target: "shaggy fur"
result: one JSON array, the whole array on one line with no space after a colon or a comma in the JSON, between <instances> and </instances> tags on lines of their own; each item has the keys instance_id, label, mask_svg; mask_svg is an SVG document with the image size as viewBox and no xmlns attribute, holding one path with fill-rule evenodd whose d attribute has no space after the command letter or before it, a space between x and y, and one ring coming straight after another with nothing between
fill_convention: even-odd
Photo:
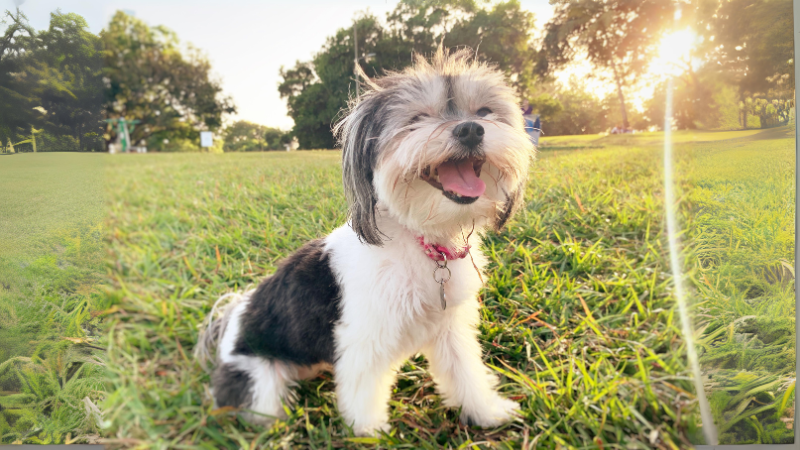
<instances>
[{"instance_id":1,"label":"shaggy fur","mask_svg":"<svg viewBox=\"0 0 800 450\"><path fill-rule=\"evenodd\" d=\"M196 350L200 359L214 362L213 393L217 405L241 406L252 421L283 415L282 402L292 403L294 382L329 367L334 372L339 412L360 436L388 429L388 403L397 368L408 358L421 350L430 363L430 370L447 407L460 408L463 422L490 428L510 420L518 405L495 392L496 379L482 362L478 338L480 273L488 262L479 249L479 232L504 226L519 205L534 149L523 129L523 120L514 94L498 71L474 60L468 50L448 54L440 49L430 62L419 57L412 68L367 83L372 89L353 104L335 130L343 147L343 183L349 206L349 222L321 240L309 242L285 261L275 273L250 292L223 296L210 314L209 323ZM452 276L444 285L448 307L441 308L440 286L432 277L436 263L424 254L418 239L450 248L472 247L469 257L447 262ZM486 186L479 195L470 197L438 177L451 167L472 171Z\"/></svg>"}]
</instances>

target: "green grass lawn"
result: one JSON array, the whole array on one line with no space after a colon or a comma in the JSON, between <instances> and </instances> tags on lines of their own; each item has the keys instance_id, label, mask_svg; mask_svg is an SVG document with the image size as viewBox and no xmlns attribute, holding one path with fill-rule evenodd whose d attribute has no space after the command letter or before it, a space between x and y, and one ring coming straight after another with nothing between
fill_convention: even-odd
<instances>
[{"instance_id":1,"label":"green grass lawn","mask_svg":"<svg viewBox=\"0 0 800 450\"><path fill-rule=\"evenodd\" d=\"M76 436L75 431L89 433L97 428L85 407L99 400L105 375L91 342L101 337L98 319L91 314L96 303L104 300L92 286L100 281L103 270L103 156L65 153L42 153L0 156L0 344L0 443L63 443Z\"/></svg>"},{"instance_id":2,"label":"green grass lawn","mask_svg":"<svg viewBox=\"0 0 800 450\"><path fill-rule=\"evenodd\" d=\"M720 443L793 443L795 367L795 279L794 275L795 227L795 154L794 129L785 127L756 134L752 138L694 145L682 151L677 165L684 201L687 252L686 261L694 291L700 361L706 389L720 434Z\"/></svg>"},{"instance_id":3,"label":"green grass lawn","mask_svg":"<svg viewBox=\"0 0 800 450\"><path fill-rule=\"evenodd\" d=\"M692 292L699 353L705 388L720 435L720 443L729 444L793 442L795 367L794 223L795 207L795 127L780 127L771 129L716 132L692 130L674 132L677 160L676 177L682 197L681 207L685 249L683 255ZM543 155L558 155L560 150L580 150L625 145L662 144L663 133L638 133L630 135L598 136L561 136L543 139Z\"/></svg>"},{"instance_id":4,"label":"green grass lawn","mask_svg":"<svg viewBox=\"0 0 800 450\"><path fill-rule=\"evenodd\" d=\"M92 442L97 431L97 419L83 397L100 404L107 442L129 448L257 448L283 445L295 448L421 448L639 448L686 448L701 441L696 401L687 372L664 235L662 153L658 136L574 137L541 152L532 169L525 206L506 231L483 238L491 263L485 291L481 337L488 362L502 378L501 391L523 405L520 420L495 430L461 427L457 412L443 407L421 356L403 366L391 400L391 434L377 438L354 438L337 414L331 375L300 383L300 402L286 420L266 429L245 423L229 410L213 410L208 394L209 378L190 356L202 321L218 295L256 284L275 269L277 262L308 240L322 236L346 221L338 152L119 155L91 160L95 155L22 155L0 158L3 231L16 243L2 247L4 291L0 291L0 337L30 360L2 366L0 382L10 383L0 399L9 428L2 442ZM794 151L793 128L757 131L678 134L676 153L684 252L705 386L724 443L785 441L794 412ZM107 374L85 361L92 356L86 343L109 348L96 362L107 365ZM102 317L111 317L107 340L95 340ZM20 385L17 373L37 373L31 388ZM105 180L105 210L96 186ZM86 288L92 280L108 287L102 290ZM71 435L57 431L72 425Z\"/></svg>"},{"instance_id":5,"label":"green grass lawn","mask_svg":"<svg viewBox=\"0 0 800 450\"><path fill-rule=\"evenodd\" d=\"M458 448L465 445L517 447L524 443L545 448L567 447L640 448L686 448L697 424L692 387L685 376L684 350L672 297L662 229L660 148L609 148L544 157L533 167L525 208L504 234L486 236L485 243L492 262L482 300L484 305L481 335L488 362L502 375L502 392L522 403L522 418L499 429L464 428L458 424L458 411L447 410L436 393L422 357L410 361L400 372L391 403L392 434L376 439L352 438L336 412L332 378L329 374L301 384L301 402L286 420L266 429L244 423L228 410L215 411L207 394L210 381L191 356L200 324L218 295L256 283L276 268L277 261L309 239L324 235L345 221L345 203L340 186L339 152L307 152L211 155L205 154L119 155L109 167L112 186L109 229L115 316L109 356L114 389L105 405L112 441L127 447L168 448L252 448L283 443L298 448L373 448L376 441L383 448Z\"/></svg>"},{"instance_id":6,"label":"green grass lawn","mask_svg":"<svg viewBox=\"0 0 800 450\"><path fill-rule=\"evenodd\" d=\"M620 134L614 135L602 134L567 136L542 136L540 143L542 150L546 150L554 148L572 148L618 146L663 145L663 132L642 132L633 134ZM694 143L744 138L762 134L775 133L771 130L753 129L749 130L725 131L683 130L672 132L672 142L676 144L685 143Z\"/></svg>"}]
</instances>

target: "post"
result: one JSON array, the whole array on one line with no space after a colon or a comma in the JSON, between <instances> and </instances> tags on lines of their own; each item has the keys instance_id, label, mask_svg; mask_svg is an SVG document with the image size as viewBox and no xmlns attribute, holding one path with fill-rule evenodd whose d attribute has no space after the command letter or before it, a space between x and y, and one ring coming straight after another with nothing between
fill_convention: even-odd
<instances>
[{"instance_id":1,"label":"post","mask_svg":"<svg viewBox=\"0 0 800 450\"><path fill-rule=\"evenodd\" d=\"M357 31L357 20L356 20L353 27L354 43L354 68L355 82L357 102L360 100L360 93L358 69L358 54Z\"/></svg>"},{"instance_id":2,"label":"post","mask_svg":"<svg viewBox=\"0 0 800 450\"><path fill-rule=\"evenodd\" d=\"M131 146L129 129L128 128L128 121L123 117L121 121L123 129L123 143L122 147L123 147L122 151L125 153L129 152Z\"/></svg>"}]
</instances>

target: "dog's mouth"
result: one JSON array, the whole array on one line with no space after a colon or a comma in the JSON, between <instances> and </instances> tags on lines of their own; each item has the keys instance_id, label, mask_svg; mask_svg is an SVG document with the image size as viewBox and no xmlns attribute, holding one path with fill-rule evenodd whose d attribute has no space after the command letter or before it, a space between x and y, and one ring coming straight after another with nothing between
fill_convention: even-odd
<instances>
[{"instance_id":1,"label":"dog's mouth","mask_svg":"<svg viewBox=\"0 0 800 450\"><path fill-rule=\"evenodd\" d=\"M485 159L474 157L469 158L448 160L436 167L429 166L423 170L421 178L434 187L442 191L445 197L458 204L470 204L476 201L485 192L486 184L479 178Z\"/></svg>"}]
</instances>

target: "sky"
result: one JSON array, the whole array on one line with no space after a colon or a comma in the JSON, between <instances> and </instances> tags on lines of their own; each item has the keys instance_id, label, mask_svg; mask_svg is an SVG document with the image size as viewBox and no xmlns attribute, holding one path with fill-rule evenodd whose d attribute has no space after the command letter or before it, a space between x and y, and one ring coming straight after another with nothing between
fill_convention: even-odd
<instances>
[{"instance_id":1,"label":"sky","mask_svg":"<svg viewBox=\"0 0 800 450\"><path fill-rule=\"evenodd\" d=\"M289 130L294 122L287 115L286 103L278 96L279 70L281 66L291 67L299 60L309 60L338 29L350 26L358 11L368 11L380 18L385 18L386 13L394 9L399 0L260 0L230 0L226 1L192 0L0 0L4 10L19 6L37 31L48 28L50 13L58 8L63 12L77 13L86 19L92 32L97 33L103 28L117 10L124 10L152 26L163 25L175 31L182 42L189 42L206 53L212 65L214 75L222 82L224 93L232 97L239 112L228 120L244 120ZM552 16L552 7L547 0L520 0L522 7L534 13L537 27L542 25Z\"/></svg>"}]
</instances>

